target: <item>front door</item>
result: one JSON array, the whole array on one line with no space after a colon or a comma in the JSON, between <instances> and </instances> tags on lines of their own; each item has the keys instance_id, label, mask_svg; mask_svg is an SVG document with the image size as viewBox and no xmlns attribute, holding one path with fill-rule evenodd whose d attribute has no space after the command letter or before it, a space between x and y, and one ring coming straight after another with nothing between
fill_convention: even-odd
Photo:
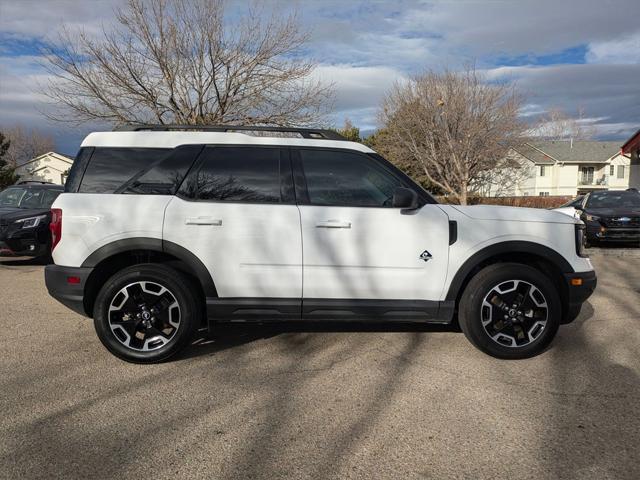
<instances>
[{"instance_id":1,"label":"front door","mask_svg":"<svg viewBox=\"0 0 640 480\"><path fill-rule=\"evenodd\" d=\"M177 195L166 208L163 239L175 243L189 250L205 264L214 282L219 297L207 299L210 315L223 319L238 319L299 318L302 292L302 249L299 212L294 200L288 152L276 147L260 147L220 146L205 148L196 164L183 183Z\"/></svg>"},{"instance_id":2,"label":"front door","mask_svg":"<svg viewBox=\"0 0 640 480\"><path fill-rule=\"evenodd\" d=\"M434 307L440 299L447 271L449 228L447 215L436 205L428 204L416 211L404 211L392 207L393 194L397 187L411 187L374 158L352 151L321 149L299 149L296 169L304 180L304 192L297 191L302 227L303 249L303 310L312 318L314 310L320 315L330 312L332 317L339 316L341 312L351 314L370 305L376 308L384 315L393 315L411 303L406 300L434 302Z\"/></svg>"}]
</instances>

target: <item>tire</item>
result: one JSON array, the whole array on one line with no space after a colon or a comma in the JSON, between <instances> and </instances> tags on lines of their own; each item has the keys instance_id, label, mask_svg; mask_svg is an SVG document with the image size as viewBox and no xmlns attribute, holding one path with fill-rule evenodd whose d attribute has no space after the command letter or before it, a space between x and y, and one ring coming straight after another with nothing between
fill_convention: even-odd
<instances>
[{"instance_id":1,"label":"tire","mask_svg":"<svg viewBox=\"0 0 640 480\"><path fill-rule=\"evenodd\" d=\"M172 268L159 264L141 264L125 268L108 279L97 295L94 310L94 324L97 335L104 346L113 354L123 360L134 363L156 363L166 360L180 351L188 344L200 324L203 309L195 288L190 279Z\"/></svg>"},{"instance_id":2,"label":"tire","mask_svg":"<svg viewBox=\"0 0 640 480\"><path fill-rule=\"evenodd\" d=\"M519 359L532 357L544 351L556 335L562 316L561 302L553 281L540 271L527 265L512 263L501 263L488 266L475 275L464 290L459 306L459 322L462 330L469 341L480 350L494 357L505 359ZM512 307L519 304L517 308Z\"/></svg>"}]
</instances>

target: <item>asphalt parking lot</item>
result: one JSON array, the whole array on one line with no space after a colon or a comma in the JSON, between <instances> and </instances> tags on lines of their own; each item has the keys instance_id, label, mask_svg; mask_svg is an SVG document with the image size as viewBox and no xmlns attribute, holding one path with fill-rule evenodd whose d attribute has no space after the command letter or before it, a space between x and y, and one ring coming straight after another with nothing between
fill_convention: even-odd
<instances>
[{"instance_id":1,"label":"asphalt parking lot","mask_svg":"<svg viewBox=\"0 0 640 480\"><path fill-rule=\"evenodd\" d=\"M323 325L303 328L229 327L191 347L183 356L167 364L142 366L125 363L108 354L96 338L91 322L62 307L46 294L41 266L20 259L0 259L0 408L0 478L321 478L425 478L640 479L640 255L593 254L599 280L598 288L574 323L561 329L550 350L532 360L499 361L474 350L461 333L439 329L398 325L370 327Z\"/></svg>"}]
</instances>

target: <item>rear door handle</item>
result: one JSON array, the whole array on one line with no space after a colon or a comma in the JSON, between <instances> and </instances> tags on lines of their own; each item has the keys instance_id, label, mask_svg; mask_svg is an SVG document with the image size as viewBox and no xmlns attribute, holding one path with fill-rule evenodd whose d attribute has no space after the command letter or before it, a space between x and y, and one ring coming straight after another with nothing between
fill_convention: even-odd
<instances>
[{"instance_id":1,"label":"rear door handle","mask_svg":"<svg viewBox=\"0 0 640 480\"><path fill-rule=\"evenodd\" d=\"M350 229L351 227L351 223L346 221L330 220L326 221L324 221L316 223L316 228L341 228Z\"/></svg>"},{"instance_id":2,"label":"rear door handle","mask_svg":"<svg viewBox=\"0 0 640 480\"><path fill-rule=\"evenodd\" d=\"M197 217L187 217L184 224L191 225L203 225L218 226L222 226L222 219L215 219L209 216L201 216Z\"/></svg>"}]
</instances>

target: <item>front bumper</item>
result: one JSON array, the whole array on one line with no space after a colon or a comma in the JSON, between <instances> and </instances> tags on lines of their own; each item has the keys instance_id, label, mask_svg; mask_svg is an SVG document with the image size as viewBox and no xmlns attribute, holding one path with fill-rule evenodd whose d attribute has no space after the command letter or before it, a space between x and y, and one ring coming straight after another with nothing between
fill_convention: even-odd
<instances>
[{"instance_id":1,"label":"front bumper","mask_svg":"<svg viewBox=\"0 0 640 480\"><path fill-rule=\"evenodd\" d=\"M580 311L582 305L593 293L597 284L597 279L595 271L590 271L586 272L581 272L564 274L568 294L567 301L562 323L569 323L577 317ZM573 284L580 283L580 285Z\"/></svg>"},{"instance_id":2,"label":"front bumper","mask_svg":"<svg viewBox=\"0 0 640 480\"><path fill-rule=\"evenodd\" d=\"M12 231L0 232L0 256L5 255L33 256L34 257L46 254L50 249L48 239L43 233L38 230L25 229L25 231Z\"/></svg>"},{"instance_id":3,"label":"front bumper","mask_svg":"<svg viewBox=\"0 0 640 480\"><path fill-rule=\"evenodd\" d=\"M87 280L93 269L89 268L68 267L55 265L47 265L45 268L45 284L50 295L64 305L74 311L84 316L88 316L84 304L84 293Z\"/></svg>"},{"instance_id":4,"label":"front bumper","mask_svg":"<svg viewBox=\"0 0 640 480\"><path fill-rule=\"evenodd\" d=\"M591 240L596 240L618 242L640 242L640 227L609 227L598 224L596 225L589 223L586 226L586 230L587 238Z\"/></svg>"}]
</instances>

